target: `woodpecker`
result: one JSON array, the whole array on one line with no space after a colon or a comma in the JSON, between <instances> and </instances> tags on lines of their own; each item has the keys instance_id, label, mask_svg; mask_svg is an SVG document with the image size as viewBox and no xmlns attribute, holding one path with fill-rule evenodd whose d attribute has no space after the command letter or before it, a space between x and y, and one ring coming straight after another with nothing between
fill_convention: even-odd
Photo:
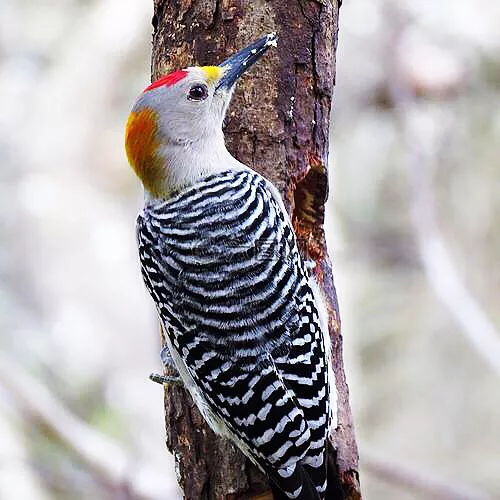
<instances>
[{"instance_id":1,"label":"woodpecker","mask_svg":"<svg viewBox=\"0 0 500 500\"><path fill-rule=\"evenodd\" d=\"M167 347L162 353L164 363L172 362L203 416L214 431L230 438L271 480L276 499L324 500L327 483L327 450L329 427L336 422L336 403L333 378L330 372L327 315L324 300L299 251L292 225L279 192L270 181L234 158L226 149L222 125L237 79L278 41L275 34L268 34L234 55L218 66L191 67L169 73L146 88L133 106L126 128L126 151L130 165L142 182L145 193L144 207L137 219L137 239L142 272L146 287L153 300L165 334Z\"/></svg>"}]
</instances>

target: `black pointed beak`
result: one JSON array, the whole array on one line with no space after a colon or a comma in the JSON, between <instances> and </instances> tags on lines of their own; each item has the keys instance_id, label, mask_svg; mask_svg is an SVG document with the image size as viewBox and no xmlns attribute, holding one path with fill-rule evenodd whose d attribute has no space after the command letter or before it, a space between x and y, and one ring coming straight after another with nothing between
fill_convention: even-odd
<instances>
[{"instance_id":1,"label":"black pointed beak","mask_svg":"<svg viewBox=\"0 0 500 500\"><path fill-rule=\"evenodd\" d=\"M276 46L277 42L277 37L275 33L271 33L261 38L247 47L234 54L218 66L225 70L224 74L219 81L217 85L216 90L222 89L226 90L230 90L241 75L260 59L271 46Z\"/></svg>"}]
</instances>

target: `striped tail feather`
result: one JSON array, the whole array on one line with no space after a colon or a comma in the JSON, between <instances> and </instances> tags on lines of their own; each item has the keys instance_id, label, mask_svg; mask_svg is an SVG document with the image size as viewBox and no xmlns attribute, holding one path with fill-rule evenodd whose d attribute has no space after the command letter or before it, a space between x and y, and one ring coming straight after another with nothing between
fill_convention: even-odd
<instances>
[{"instance_id":1,"label":"striped tail feather","mask_svg":"<svg viewBox=\"0 0 500 500\"><path fill-rule=\"evenodd\" d=\"M311 479L304 466L300 464L297 464L292 474L287 477L283 477L279 472L270 476L272 482L271 484L271 488L274 500L320 500L320 497ZM284 491L292 492L296 492L294 496L290 496L284 493Z\"/></svg>"},{"instance_id":2,"label":"striped tail feather","mask_svg":"<svg viewBox=\"0 0 500 500\"><path fill-rule=\"evenodd\" d=\"M325 498L327 500L345 500L345 496L339 474L337 466L337 454L331 442L328 439L327 446L327 486Z\"/></svg>"},{"instance_id":3,"label":"striped tail feather","mask_svg":"<svg viewBox=\"0 0 500 500\"><path fill-rule=\"evenodd\" d=\"M288 477L284 478L275 474L269 475L272 481L271 488L274 500L289 500L293 498L283 492L285 491L296 491L300 488L300 493L294 498L297 500L320 500L320 496L314 485L312 478L317 473L317 469L305 465L297 464L293 473ZM325 496L325 500L345 500L345 495L341 484L336 462L336 451L328 440L327 449L327 484Z\"/></svg>"}]
</instances>

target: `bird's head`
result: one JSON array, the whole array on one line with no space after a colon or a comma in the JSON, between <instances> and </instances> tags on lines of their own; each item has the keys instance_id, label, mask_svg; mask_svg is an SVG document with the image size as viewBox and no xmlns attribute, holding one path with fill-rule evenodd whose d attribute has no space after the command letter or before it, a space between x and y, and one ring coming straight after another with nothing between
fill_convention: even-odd
<instances>
[{"instance_id":1,"label":"bird's head","mask_svg":"<svg viewBox=\"0 0 500 500\"><path fill-rule=\"evenodd\" d=\"M222 123L236 83L239 77L265 53L269 47L276 44L276 35L270 34L260 39L231 57L218 66L192 67L170 73L151 84L138 98L131 112L127 123L125 144L129 163L143 183L145 190L154 198L162 198L186 184L206 166L208 167L226 153L222 131Z\"/></svg>"}]
</instances>

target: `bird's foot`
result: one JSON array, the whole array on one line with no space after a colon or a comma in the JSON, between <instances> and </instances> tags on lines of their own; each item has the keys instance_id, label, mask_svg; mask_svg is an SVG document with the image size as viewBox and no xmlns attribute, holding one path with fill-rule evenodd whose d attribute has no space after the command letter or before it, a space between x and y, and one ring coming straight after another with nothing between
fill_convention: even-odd
<instances>
[{"instance_id":1,"label":"bird's foot","mask_svg":"<svg viewBox=\"0 0 500 500\"><path fill-rule=\"evenodd\" d=\"M182 380L180 376L178 375L162 375L154 373L151 373L149 377L150 380L159 384L164 385L182 385Z\"/></svg>"},{"instance_id":2,"label":"bird's foot","mask_svg":"<svg viewBox=\"0 0 500 500\"><path fill-rule=\"evenodd\" d=\"M162 385L182 385L182 380L176 367L172 357L169 350L166 345L161 351L160 355L162 363L168 375L162 375L154 373L150 374L149 378L153 381Z\"/></svg>"},{"instance_id":3,"label":"bird's foot","mask_svg":"<svg viewBox=\"0 0 500 500\"><path fill-rule=\"evenodd\" d=\"M171 354L167 346L166 346L161 349L160 355L161 361L164 367L167 371L173 372L174 375L179 376L179 375L178 371Z\"/></svg>"}]
</instances>

